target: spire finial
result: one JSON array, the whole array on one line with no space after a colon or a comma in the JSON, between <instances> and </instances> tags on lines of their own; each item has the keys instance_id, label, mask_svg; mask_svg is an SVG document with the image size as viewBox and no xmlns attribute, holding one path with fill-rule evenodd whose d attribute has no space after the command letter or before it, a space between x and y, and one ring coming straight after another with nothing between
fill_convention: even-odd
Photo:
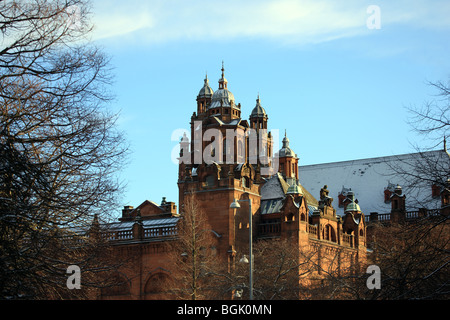
<instances>
[{"instance_id":1,"label":"spire finial","mask_svg":"<svg viewBox=\"0 0 450 320\"><path fill-rule=\"evenodd\" d=\"M222 67L221 72L222 70L222 76L220 80L219 81L219 89L227 89L227 81L224 76L224 63L222 59Z\"/></svg>"},{"instance_id":2,"label":"spire finial","mask_svg":"<svg viewBox=\"0 0 450 320\"><path fill-rule=\"evenodd\" d=\"M224 74L225 76L225 71L224 73L225 69L223 65L223 59L222 61L222 79L226 78L225 77Z\"/></svg>"},{"instance_id":3,"label":"spire finial","mask_svg":"<svg viewBox=\"0 0 450 320\"><path fill-rule=\"evenodd\" d=\"M447 151L446 138L445 134L444 136L444 142L443 140L444 146L444 151Z\"/></svg>"},{"instance_id":4,"label":"spire finial","mask_svg":"<svg viewBox=\"0 0 450 320\"><path fill-rule=\"evenodd\" d=\"M287 131L285 128L285 136L283 140L283 148L288 148L289 146L289 139L287 137Z\"/></svg>"}]
</instances>

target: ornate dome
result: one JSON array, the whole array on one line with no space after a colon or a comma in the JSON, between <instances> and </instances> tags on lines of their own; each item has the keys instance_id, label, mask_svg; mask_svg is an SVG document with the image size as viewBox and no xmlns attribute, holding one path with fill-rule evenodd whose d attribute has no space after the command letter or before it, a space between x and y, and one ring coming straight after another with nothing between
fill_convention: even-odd
<instances>
[{"instance_id":1,"label":"ornate dome","mask_svg":"<svg viewBox=\"0 0 450 320\"><path fill-rule=\"evenodd\" d=\"M206 74L206 76L204 80L204 85L200 91L199 92L198 97L200 98L211 97L214 93L213 89L209 86L209 81Z\"/></svg>"},{"instance_id":2,"label":"ornate dome","mask_svg":"<svg viewBox=\"0 0 450 320\"><path fill-rule=\"evenodd\" d=\"M211 103L209 108L214 108L224 106L230 106L234 105L234 103L235 99L233 94L227 89L217 89L212 96Z\"/></svg>"},{"instance_id":3,"label":"ornate dome","mask_svg":"<svg viewBox=\"0 0 450 320\"><path fill-rule=\"evenodd\" d=\"M209 109L219 107L225 106L229 106L230 107L235 105L235 100L234 96L227 88L227 81L224 76L224 72L223 61L222 63L222 75L220 80L219 78L219 88L218 90L214 92Z\"/></svg>"},{"instance_id":4,"label":"ornate dome","mask_svg":"<svg viewBox=\"0 0 450 320\"><path fill-rule=\"evenodd\" d=\"M302 194L302 193L299 187L296 183L292 183L294 184L290 185L287 191L287 194Z\"/></svg>"},{"instance_id":5,"label":"ornate dome","mask_svg":"<svg viewBox=\"0 0 450 320\"><path fill-rule=\"evenodd\" d=\"M252 111L251 114L250 118L267 118L267 115L265 110L261 105L259 95L256 101L257 102L256 105Z\"/></svg>"},{"instance_id":6,"label":"ornate dome","mask_svg":"<svg viewBox=\"0 0 450 320\"><path fill-rule=\"evenodd\" d=\"M296 155L294 151L289 147L289 140L286 135L286 132L283 141L283 145L282 149L280 149L279 153L279 157L296 157Z\"/></svg>"},{"instance_id":7,"label":"ornate dome","mask_svg":"<svg viewBox=\"0 0 450 320\"><path fill-rule=\"evenodd\" d=\"M353 191L349 191L347 195L347 196L351 201L347 206L345 212L361 212L360 206L357 204L357 200L355 200L355 197Z\"/></svg>"},{"instance_id":8,"label":"ornate dome","mask_svg":"<svg viewBox=\"0 0 450 320\"><path fill-rule=\"evenodd\" d=\"M361 212L360 206L356 203L354 202L352 202L348 204L346 209L345 212Z\"/></svg>"}]
</instances>

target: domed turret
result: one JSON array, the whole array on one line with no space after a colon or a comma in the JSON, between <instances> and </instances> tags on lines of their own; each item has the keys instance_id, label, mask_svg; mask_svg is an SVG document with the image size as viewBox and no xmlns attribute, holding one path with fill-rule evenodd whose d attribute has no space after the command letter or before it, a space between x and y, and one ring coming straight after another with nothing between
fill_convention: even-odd
<instances>
[{"instance_id":1,"label":"domed turret","mask_svg":"<svg viewBox=\"0 0 450 320\"><path fill-rule=\"evenodd\" d=\"M209 81L207 76L206 74L204 81L204 85L201 90L200 90L198 94L198 98L211 98L214 93L213 89L209 86Z\"/></svg>"},{"instance_id":2,"label":"domed turret","mask_svg":"<svg viewBox=\"0 0 450 320\"><path fill-rule=\"evenodd\" d=\"M209 107L209 109L224 107L228 106L229 107L234 106L234 102L235 100L234 96L229 90L225 89L220 89L213 93L211 100L211 104Z\"/></svg>"},{"instance_id":3,"label":"domed turret","mask_svg":"<svg viewBox=\"0 0 450 320\"><path fill-rule=\"evenodd\" d=\"M282 149L280 149L279 153L279 157L296 157L296 155L294 151L289 147L289 140L287 137L286 133L285 132L285 136L283 139L283 145Z\"/></svg>"},{"instance_id":4,"label":"domed turret","mask_svg":"<svg viewBox=\"0 0 450 320\"><path fill-rule=\"evenodd\" d=\"M351 191L349 191L347 195L347 197L351 202L346 206L345 213L350 212L361 212L361 211L360 207L355 199L354 193Z\"/></svg>"},{"instance_id":5,"label":"domed turret","mask_svg":"<svg viewBox=\"0 0 450 320\"><path fill-rule=\"evenodd\" d=\"M259 95L256 101L257 102L256 105L252 111L251 116L252 117L267 118L267 115L265 110L261 105Z\"/></svg>"},{"instance_id":6,"label":"domed turret","mask_svg":"<svg viewBox=\"0 0 450 320\"><path fill-rule=\"evenodd\" d=\"M299 187L295 181L289 186L289 187L286 194L299 195L303 194L302 193Z\"/></svg>"},{"instance_id":7,"label":"domed turret","mask_svg":"<svg viewBox=\"0 0 450 320\"><path fill-rule=\"evenodd\" d=\"M207 76L206 74L204 81L204 85L200 90L197 97L197 114L200 115L204 114L206 111L207 106L211 103L211 99L214 93L212 89L209 85L209 81Z\"/></svg>"},{"instance_id":8,"label":"domed turret","mask_svg":"<svg viewBox=\"0 0 450 320\"><path fill-rule=\"evenodd\" d=\"M218 117L222 121L226 123L236 119L240 118L241 114L240 108L240 104L235 105L235 99L233 93L228 90L227 85L227 81L224 75L224 71L223 62L222 63L222 75L219 81L219 88L212 94L211 101L207 108L207 114L210 118L211 116Z\"/></svg>"},{"instance_id":9,"label":"domed turret","mask_svg":"<svg viewBox=\"0 0 450 320\"><path fill-rule=\"evenodd\" d=\"M285 131L285 136L283 140L283 147L279 150L278 154L279 164L279 170L282 175L286 178L294 178L298 180L298 160L297 156L293 150L289 146L289 140Z\"/></svg>"},{"instance_id":10,"label":"domed turret","mask_svg":"<svg viewBox=\"0 0 450 320\"><path fill-rule=\"evenodd\" d=\"M262 106L260 100L259 93L256 101L256 105L252 111L250 117L250 123L252 128L257 129L267 129L267 122L268 118L267 114L265 110Z\"/></svg>"},{"instance_id":11,"label":"domed turret","mask_svg":"<svg viewBox=\"0 0 450 320\"><path fill-rule=\"evenodd\" d=\"M348 204L346 209L345 212L361 212L360 206L356 203L354 202L352 202Z\"/></svg>"},{"instance_id":12,"label":"domed turret","mask_svg":"<svg viewBox=\"0 0 450 320\"><path fill-rule=\"evenodd\" d=\"M227 81L224 76L224 71L223 62L222 65L222 70L221 68L222 74L221 79L219 79L219 89L213 93L211 100L211 104L208 109L213 109L223 107L234 107L235 105L235 100L234 96L227 88Z\"/></svg>"}]
</instances>

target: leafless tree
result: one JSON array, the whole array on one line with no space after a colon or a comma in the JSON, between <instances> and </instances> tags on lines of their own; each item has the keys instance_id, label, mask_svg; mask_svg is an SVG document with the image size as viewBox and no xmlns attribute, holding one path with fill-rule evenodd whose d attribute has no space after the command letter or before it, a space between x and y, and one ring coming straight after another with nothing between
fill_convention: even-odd
<instances>
[{"instance_id":1,"label":"leafless tree","mask_svg":"<svg viewBox=\"0 0 450 320\"><path fill-rule=\"evenodd\" d=\"M301 252L299 247L284 239L272 239L268 240L261 240L255 243L254 249L255 261L255 266L254 275L255 273L254 293L255 299L266 300L294 300L306 297L304 289L307 285L302 285L304 277L308 275L312 272L313 266L311 259L316 254L313 252Z\"/></svg>"},{"instance_id":2,"label":"leafless tree","mask_svg":"<svg viewBox=\"0 0 450 320\"><path fill-rule=\"evenodd\" d=\"M450 259L448 232L449 215L444 215L442 209L439 214L434 214L418 219L414 222L398 224L391 223L387 228L379 225L373 228L375 236L374 251L376 262L381 268L383 277L382 290L372 293L371 297L381 299L437 299L448 298L449 288L448 270ZM450 167L450 157L447 151L446 141L450 128L450 83L439 82L428 82L431 87L437 90L436 98L427 102L420 107L413 107L407 108L411 114L409 122L413 130L424 138L430 145L426 148L415 146L417 153L410 157L394 161L390 166L394 174L402 178L404 186L408 189L406 197L415 204L416 208L441 209L441 193L449 189ZM444 151L429 151L434 149L444 141Z\"/></svg>"},{"instance_id":3,"label":"leafless tree","mask_svg":"<svg viewBox=\"0 0 450 320\"><path fill-rule=\"evenodd\" d=\"M347 259L340 248L328 246L319 242L313 244L300 246L287 239L274 238L256 241L254 245L254 298L261 300L298 300L327 299L350 299L355 297L355 283L362 280L356 280L358 271L351 262L352 258ZM243 299L248 289L248 265L238 264L235 273L236 283L234 287L243 289Z\"/></svg>"},{"instance_id":4,"label":"leafless tree","mask_svg":"<svg viewBox=\"0 0 450 320\"><path fill-rule=\"evenodd\" d=\"M217 253L217 240L215 235L209 224L206 216L204 212L199 206L194 193L184 197L183 210L177 228L177 240L170 243L170 264L173 270L169 281L172 289L171 292L179 299L194 300L217 299L223 290L219 286L219 278L226 277L226 266Z\"/></svg>"},{"instance_id":5,"label":"leafless tree","mask_svg":"<svg viewBox=\"0 0 450 320\"><path fill-rule=\"evenodd\" d=\"M373 262L381 268L381 290L366 292L365 299L381 299L398 300L413 299L417 300L430 299L448 299L450 295L450 243L448 218L439 217L426 218L411 224L393 224L389 226L380 226L374 229L375 246Z\"/></svg>"},{"instance_id":6,"label":"leafless tree","mask_svg":"<svg viewBox=\"0 0 450 320\"><path fill-rule=\"evenodd\" d=\"M14 0L0 2L0 212L0 298L43 298L61 278L68 266L77 263L89 270L89 250L74 250L71 241L61 241L70 237L84 235L82 242L91 239L85 233L89 228L95 215L107 220L106 214L117 205L117 196L122 186L116 177L117 170L123 166L127 148L122 134L115 126L117 115L108 111L106 105L113 97L109 90L112 79L108 57L87 40L92 27L90 21L89 2L84 0Z\"/></svg>"},{"instance_id":7,"label":"leafless tree","mask_svg":"<svg viewBox=\"0 0 450 320\"><path fill-rule=\"evenodd\" d=\"M430 189L433 186L441 190L448 187L448 182L450 178L450 158L448 153L431 153L427 151L436 149L438 146L442 151L442 144L444 141L444 150L447 151L446 142L450 129L450 83L446 83L441 81L427 83L429 85L437 91L435 99L425 102L421 107L413 106L407 108L411 115L408 121L413 131L426 139L424 141L428 143L428 147L419 147L416 143L414 147L417 151L417 155L409 160L399 161L404 162L392 167L395 172L403 177L407 186L411 188L411 192L410 197L421 198L417 193L423 192L424 188ZM417 202L424 207L428 207L429 203L420 203L424 200Z\"/></svg>"},{"instance_id":8,"label":"leafless tree","mask_svg":"<svg viewBox=\"0 0 450 320\"><path fill-rule=\"evenodd\" d=\"M449 187L450 169L450 158L449 154L441 150L428 151L417 148L417 152L407 155L393 157L392 161L387 162L389 171L384 174L387 179L391 179L401 186L407 198L408 210L418 210L424 208L431 210L436 210L441 207L440 192Z\"/></svg>"},{"instance_id":9,"label":"leafless tree","mask_svg":"<svg viewBox=\"0 0 450 320\"><path fill-rule=\"evenodd\" d=\"M450 83L446 83L441 81L427 83L437 91L436 98L423 104L422 107L409 107L408 110L410 111L411 115L409 122L414 131L424 136L432 142L430 148L432 149L441 144L443 138L448 136L450 129Z\"/></svg>"}]
</instances>

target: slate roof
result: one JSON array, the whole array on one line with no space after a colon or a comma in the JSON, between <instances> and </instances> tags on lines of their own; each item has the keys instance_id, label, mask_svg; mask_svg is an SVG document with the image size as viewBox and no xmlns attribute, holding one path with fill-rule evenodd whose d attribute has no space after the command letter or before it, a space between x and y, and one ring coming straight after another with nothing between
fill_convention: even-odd
<instances>
[{"instance_id":1,"label":"slate roof","mask_svg":"<svg viewBox=\"0 0 450 320\"><path fill-rule=\"evenodd\" d=\"M143 227L146 228L170 227L175 227L180 217L167 217L169 218L152 219L146 220L142 220ZM103 230L116 231L131 230L133 225L136 221L128 221L124 222L115 222L111 223L103 224L101 226Z\"/></svg>"},{"instance_id":2,"label":"slate roof","mask_svg":"<svg viewBox=\"0 0 450 320\"><path fill-rule=\"evenodd\" d=\"M299 166L299 180L311 193L318 194L324 185L328 185L329 196L334 198L333 205L338 215L344 215L343 208L339 208L338 196L340 192L352 190L363 212L368 215L370 212L387 213L391 211L391 203L384 203L384 192L386 188L398 185L402 186L403 192L406 196L406 210L416 210L426 202L429 210L440 206L440 199L431 199L431 185L420 188L407 188L408 182L405 177L399 174L397 167L407 170L412 170L412 164L424 156L434 160L443 162L442 168L450 168L450 157L446 150L437 150L421 153L416 153L363 159L329 163Z\"/></svg>"},{"instance_id":3,"label":"slate roof","mask_svg":"<svg viewBox=\"0 0 450 320\"><path fill-rule=\"evenodd\" d=\"M280 198L276 199L262 200L260 210L261 214L268 214L281 212L280 211L284 203L284 198Z\"/></svg>"},{"instance_id":4,"label":"slate roof","mask_svg":"<svg viewBox=\"0 0 450 320\"><path fill-rule=\"evenodd\" d=\"M286 198L286 195L289 188L289 184L283 177L280 173L276 173L266 181L261 190L261 214L268 214L280 212ZM310 212L311 214L316 208L317 210L318 203L316 199L297 181L293 180L290 180L290 183L296 183L302 194L306 199Z\"/></svg>"}]
</instances>

